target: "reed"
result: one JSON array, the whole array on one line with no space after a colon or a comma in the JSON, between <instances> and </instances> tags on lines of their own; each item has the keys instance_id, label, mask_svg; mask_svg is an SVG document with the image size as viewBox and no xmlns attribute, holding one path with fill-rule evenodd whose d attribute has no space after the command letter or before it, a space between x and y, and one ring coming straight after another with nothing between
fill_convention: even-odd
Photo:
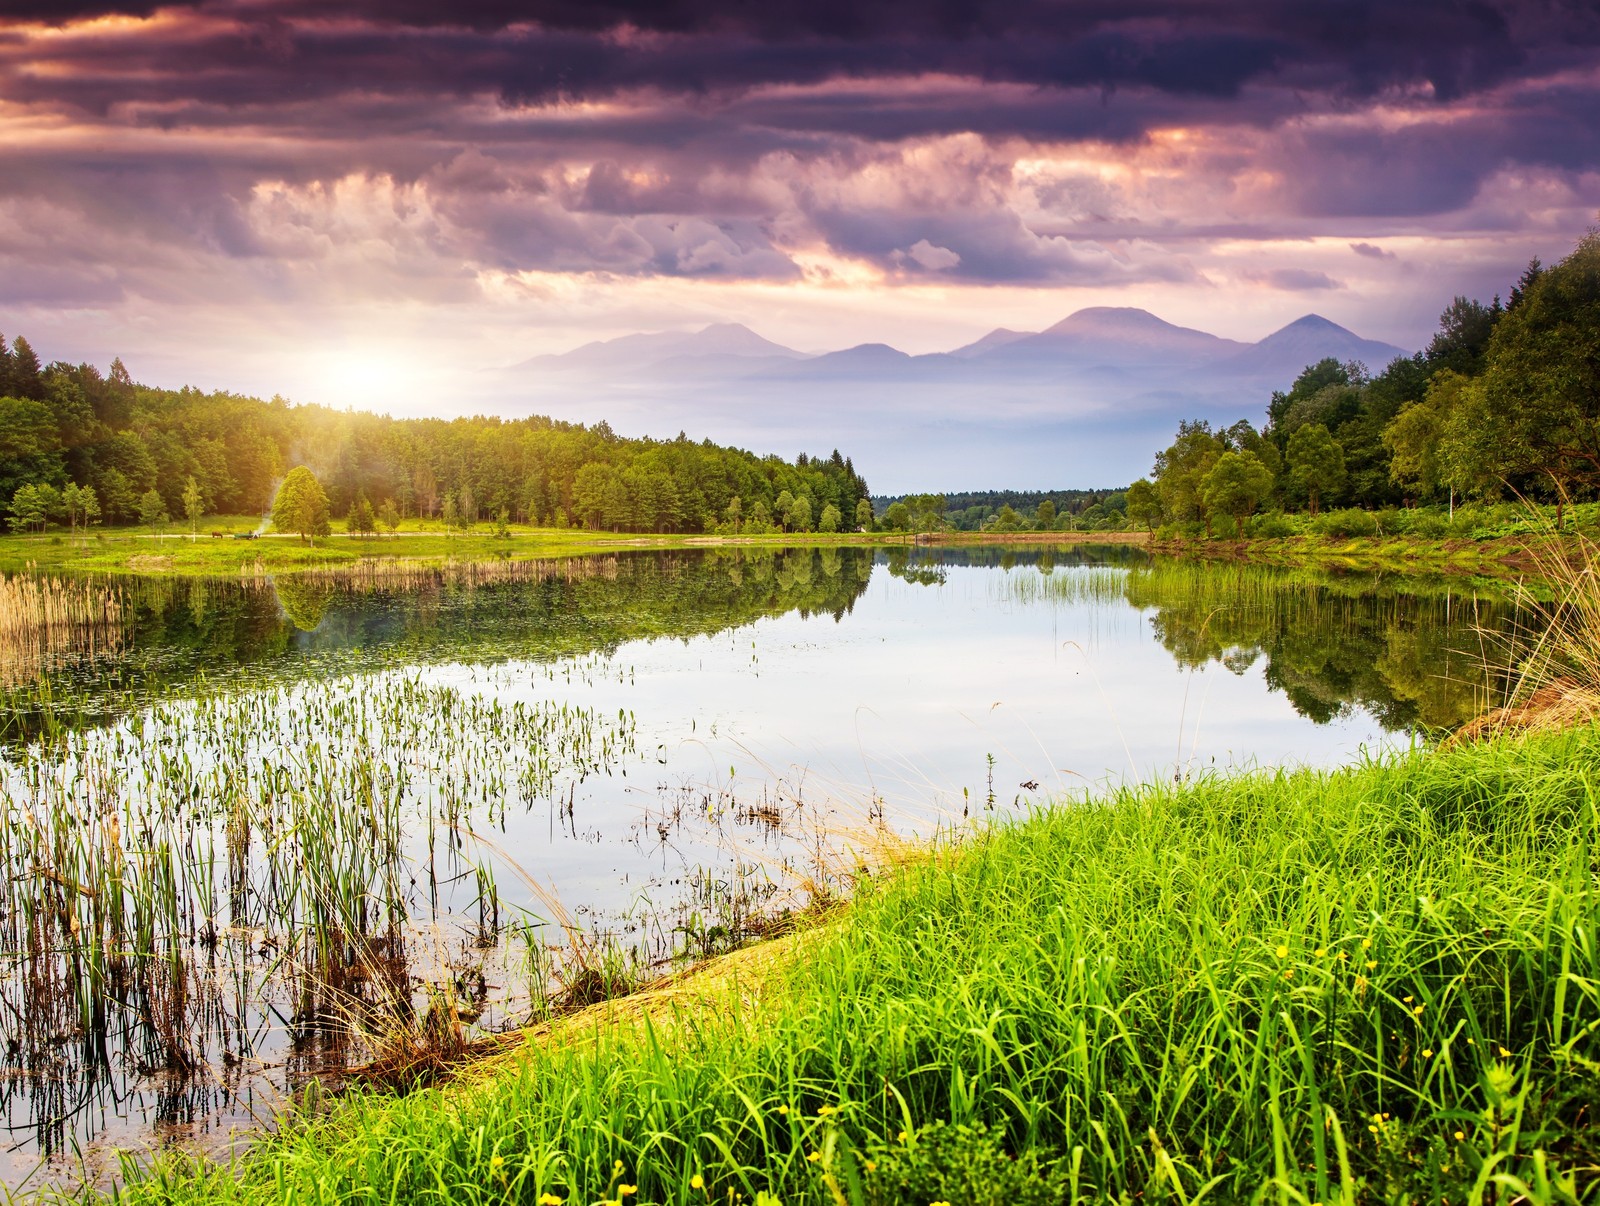
<instances>
[{"instance_id":1,"label":"reed","mask_svg":"<svg viewBox=\"0 0 1600 1206\"><path fill-rule=\"evenodd\" d=\"M633 719L547 701L524 702L428 683L418 674L390 673L158 704L105 728L71 731L0 753L0 869L0 1025L15 1074L0 1080L0 1096L12 1117L33 1118L44 1152L63 1145L71 1112L58 1100L66 1086L159 1073L179 1080L276 1051L317 1052L316 1071L348 1067L401 1030L427 1036L431 991L413 981L414 969L451 967L457 932L474 930L479 964L498 947L512 912L501 904L488 851L469 839L475 824L492 828L511 811L547 803L570 778L600 772L633 749Z\"/></svg>"},{"instance_id":2,"label":"reed","mask_svg":"<svg viewBox=\"0 0 1600 1206\"><path fill-rule=\"evenodd\" d=\"M127 612L125 596L115 583L97 579L0 573L0 682L9 685L34 678L67 655L115 652L122 642Z\"/></svg>"},{"instance_id":3,"label":"reed","mask_svg":"<svg viewBox=\"0 0 1600 1206\"><path fill-rule=\"evenodd\" d=\"M1495 733L1566 727L1600 718L1600 545L1587 533L1568 534L1559 540L1549 518L1530 508L1531 521L1541 525L1548 539L1530 541L1528 553L1535 567L1534 582L1520 585L1517 592L1523 619L1509 632L1488 632L1485 641L1495 660L1512 668L1506 704L1482 715L1456 735L1460 741Z\"/></svg>"}]
</instances>

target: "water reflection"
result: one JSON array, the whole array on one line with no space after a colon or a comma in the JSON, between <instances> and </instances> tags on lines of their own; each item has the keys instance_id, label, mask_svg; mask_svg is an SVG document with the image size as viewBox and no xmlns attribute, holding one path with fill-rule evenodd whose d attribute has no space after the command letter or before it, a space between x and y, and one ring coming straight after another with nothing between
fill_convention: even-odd
<instances>
[{"instance_id":1,"label":"water reflection","mask_svg":"<svg viewBox=\"0 0 1600 1206\"><path fill-rule=\"evenodd\" d=\"M1511 632L1517 617L1503 592L1483 594L1440 580L1180 561L1121 546L794 549L738 548L624 555L553 562L382 569L235 580L88 579L85 588L114 599L111 624L36 633L9 642L4 683L11 694L6 736L36 733L49 714L92 723L162 691L210 689L230 682L309 675L412 662L606 653L633 639L704 634L785 612L845 616L865 590L875 567L914 586L940 586L954 567L1003 570L1014 602L1063 602L1065 589L1081 599L1090 569L1112 572L1094 582L1101 605L1129 605L1150 613L1152 634L1182 668L1215 663L1240 674L1262 660L1267 683L1310 719L1326 723L1354 708L1369 709L1389 730L1450 728L1477 714L1500 686L1484 664L1507 657L1493 638ZM1026 585L1018 570L1048 581L1058 568L1054 591Z\"/></svg>"}]
</instances>

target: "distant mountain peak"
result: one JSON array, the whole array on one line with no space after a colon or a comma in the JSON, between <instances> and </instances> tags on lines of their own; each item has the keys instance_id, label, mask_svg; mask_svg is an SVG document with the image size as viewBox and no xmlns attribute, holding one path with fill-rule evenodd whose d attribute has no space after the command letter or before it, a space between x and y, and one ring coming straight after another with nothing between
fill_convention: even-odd
<instances>
[{"instance_id":1,"label":"distant mountain peak","mask_svg":"<svg viewBox=\"0 0 1600 1206\"><path fill-rule=\"evenodd\" d=\"M1324 332L1339 332L1349 335L1355 334L1341 325L1318 314L1308 313L1286 325L1274 334L1278 334L1287 331Z\"/></svg>"},{"instance_id":2,"label":"distant mountain peak","mask_svg":"<svg viewBox=\"0 0 1600 1206\"><path fill-rule=\"evenodd\" d=\"M1044 334L1114 330L1123 331L1137 330L1148 331L1186 331L1191 329L1176 326L1141 308L1099 306L1080 309L1045 330Z\"/></svg>"}]
</instances>

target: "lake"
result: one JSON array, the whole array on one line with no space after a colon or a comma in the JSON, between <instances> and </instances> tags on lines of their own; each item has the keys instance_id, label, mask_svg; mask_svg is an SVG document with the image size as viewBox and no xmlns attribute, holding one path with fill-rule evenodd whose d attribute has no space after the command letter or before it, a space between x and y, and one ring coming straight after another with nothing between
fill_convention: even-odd
<instances>
[{"instance_id":1,"label":"lake","mask_svg":"<svg viewBox=\"0 0 1600 1206\"><path fill-rule=\"evenodd\" d=\"M389 567L279 579L98 581L49 588L114 596L108 620L9 634L0 650L0 683L8 697L0 765L7 801L0 846L8 886L0 901L0 1079L9 1138L0 1173L9 1187L111 1169L113 1148L174 1142L213 1147L312 1080L334 1083L400 1032L466 1042L739 942L836 893L895 844L1003 818L1088 789L1251 766L1346 764L1462 723L1494 697L1520 615L1500 588L1178 561L1116 546L1008 549L724 548L423 570Z\"/></svg>"}]
</instances>

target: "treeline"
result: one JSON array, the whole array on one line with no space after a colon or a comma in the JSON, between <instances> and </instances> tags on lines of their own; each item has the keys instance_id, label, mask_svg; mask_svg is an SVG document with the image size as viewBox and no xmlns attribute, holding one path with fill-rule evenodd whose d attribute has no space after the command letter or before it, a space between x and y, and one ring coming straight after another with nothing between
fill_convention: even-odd
<instances>
[{"instance_id":1,"label":"treeline","mask_svg":"<svg viewBox=\"0 0 1600 1206\"><path fill-rule=\"evenodd\" d=\"M1445 310L1428 348L1412 356L1396 358L1375 377L1361 364L1325 360L1306 368L1289 391L1273 393L1261 431L1244 419L1220 431L1205 422L1182 422L1172 445L1158 454L1151 479L1136 482L1128 494L1129 517L1140 525L1196 534L1246 534L1270 521L1261 512L1319 511L1329 508L1378 509L1422 504L1491 503L1509 496L1554 503L1560 508L1569 500L1593 498L1600 485L1600 231L1591 231L1564 260L1550 269L1533 260L1502 303L1498 295L1488 304L1458 296Z\"/></svg>"},{"instance_id":2,"label":"treeline","mask_svg":"<svg viewBox=\"0 0 1600 1206\"><path fill-rule=\"evenodd\" d=\"M1027 491L1005 490L873 497L872 503L881 528L904 531L927 531L942 530L1007 532L1028 531L1116 530L1126 524L1126 491L1075 489L1051 491Z\"/></svg>"},{"instance_id":3,"label":"treeline","mask_svg":"<svg viewBox=\"0 0 1600 1206\"><path fill-rule=\"evenodd\" d=\"M506 518L525 523L655 532L837 530L871 518L867 484L837 449L828 457L800 456L793 462L679 437L664 441L618 437L604 421L591 427L544 418L401 419L195 389L163 390L136 384L118 358L104 376L93 365L58 362L43 366L27 338L0 338L0 503L18 529L58 522L126 523L193 512L263 514L288 468L304 464L326 490L334 515L390 502L402 517Z\"/></svg>"}]
</instances>

